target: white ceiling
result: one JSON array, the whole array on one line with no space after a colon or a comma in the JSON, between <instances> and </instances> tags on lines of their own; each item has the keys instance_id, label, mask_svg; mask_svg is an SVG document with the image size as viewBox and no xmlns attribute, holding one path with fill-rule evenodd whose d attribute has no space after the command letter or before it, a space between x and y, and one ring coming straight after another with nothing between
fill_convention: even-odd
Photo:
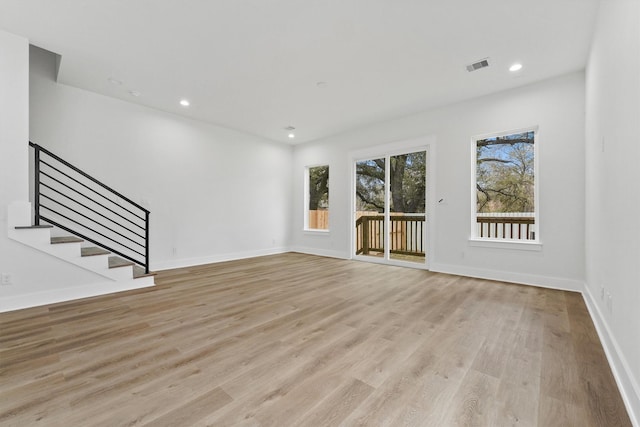
<instances>
[{"instance_id":1,"label":"white ceiling","mask_svg":"<svg viewBox=\"0 0 640 427\"><path fill-rule=\"evenodd\" d=\"M284 142L310 141L367 124L529 83L584 68L599 0L81 0L0 0L0 29L29 38L32 44L62 55L58 82ZM488 56L491 66L469 74L464 66ZM518 60L525 66L519 73L510 73L507 67ZM286 126L296 126L296 140L287 139ZM177 104L182 97L192 101L188 109ZM123 82L119 85L108 82L109 77ZM141 93L137 99L128 93L132 90ZM326 88L317 87L317 82L326 82Z\"/></svg>"}]
</instances>

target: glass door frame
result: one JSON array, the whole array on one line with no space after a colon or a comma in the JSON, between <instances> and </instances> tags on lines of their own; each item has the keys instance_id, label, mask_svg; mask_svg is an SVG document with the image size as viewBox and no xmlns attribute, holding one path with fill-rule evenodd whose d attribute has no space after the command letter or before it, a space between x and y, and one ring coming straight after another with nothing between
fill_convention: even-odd
<instances>
[{"instance_id":1,"label":"glass door frame","mask_svg":"<svg viewBox=\"0 0 640 427\"><path fill-rule=\"evenodd\" d=\"M435 137L424 137L418 139L383 145L353 152L350 156L351 168L351 193L350 238L351 242L350 249L350 258L363 261L421 269L428 269L433 255L434 218L435 192ZM421 263L391 259L390 254L390 169L390 157L421 151L426 152L426 159L425 212L425 225L423 229L423 239L425 243L425 262ZM376 159L378 158L385 159L385 190L384 235L384 258L356 254L357 250L356 231L356 179L357 169L356 165L359 161Z\"/></svg>"}]
</instances>

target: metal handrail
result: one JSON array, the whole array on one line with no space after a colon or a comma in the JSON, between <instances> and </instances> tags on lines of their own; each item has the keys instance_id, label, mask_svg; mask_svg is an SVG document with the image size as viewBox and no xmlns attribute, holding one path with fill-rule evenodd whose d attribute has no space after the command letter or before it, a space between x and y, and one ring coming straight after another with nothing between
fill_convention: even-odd
<instances>
[{"instance_id":1,"label":"metal handrail","mask_svg":"<svg viewBox=\"0 0 640 427\"><path fill-rule=\"evenodd\" d=\"M35 143L29 142L34 151L34 224L39 226L41 221L47 222L139 265L149 272L149 221L150 211L46 149ZM45 210L54 215L44 214L41 210ZM107 196L117 197L117 202ZM132 229L126 223L132 224L136 228ZM144 230L144 235L134 229ZM95 184L98 188L92 188L91 183ZM105 194L97 189L104 190ZM46 171L42 170L43 165Z\"/></svg>"},{"instance_id":2,"label":"metal handrail","mask_svg":"<svg viewBox=\"0 0 640 427\"><path fill-rule=\"evenodd\" d=\"M52 169L58 172L91 191L93 191L92 189L83 183L59 170L59 169L51 165L45 161L41 160L41 163L48 166ZM113 201L109 199L105 196L97 192L95 193L104 199L109 202L114 203ZM139 218L144 219L135 213L123 207L121 208ZM74 189L78 194L82 195L84 194ZM56 179L47 174L48 178L49 177L55 180ZM115 195L119 194L114 192ZM110 187L104 187L108 189ZM42 173L47 175L44 172ZM71 189L71 187L67 186ZM87 197L86 195L83 196ZM92 200L97 203L96 201ZM62 184L65 185L67 184ZM144 208L139 208L142 209Z\"/></svg>"},{"instance_id":3,"label":"metal handrail","mask_svg":"<svg viewBox=\"0 0 640 427\"><path fill-rule=\"evenodd\" d=\"M52 191L68 199L94 213L104 218L109 221L114 222L112 219L92 208L83 203L76 200L72 199L68 196L52 187L51 187L44 183L40 183L40 185L51 190ZM144 239L144 236L133 230L121 224L117 224L118 226L123 228L132 233ZM144 228L134 223L134 225L144 230ZM51 198L43 194L41 196L51 199Z\"/></svg>"}]
</instances>

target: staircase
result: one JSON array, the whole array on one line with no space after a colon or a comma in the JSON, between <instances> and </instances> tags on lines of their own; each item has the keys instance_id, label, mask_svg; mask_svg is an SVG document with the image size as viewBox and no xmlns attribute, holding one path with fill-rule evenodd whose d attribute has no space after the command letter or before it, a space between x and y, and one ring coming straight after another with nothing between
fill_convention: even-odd
<instances>
[{"instance_id":1,"label":"staircase","mask_svg":"<svg viewBox=\"0 0 640 427\"><path fill-rule=\"evenodd\" d=\"M154 285L154 273L145 271L145 269L128 260L113 254L107 250L93 245L76 236L52 236L53 226L48 225L16 226L9 230L9 237L14 240L84 269L91 271L119 284L115 289L121 290L126 283L126 289L134 289Z\"/></svg>"},{"instance_id":2,"label":"staircase","mask_svg":"<svg viewBox=\"0 0 640 427\"><path fill-rule=\"evenodd\" d=\"M97 275L92 283L83 289L75 287L71 292L57 292L53 289L39 300L47 302L54 302L146 287L154 285L154 274L149 271L149 211L46 149L30 142L33 154L33 204L28 202L16 202L9 206L7 234L9 238Z\"/></svg>"}]
</instances>

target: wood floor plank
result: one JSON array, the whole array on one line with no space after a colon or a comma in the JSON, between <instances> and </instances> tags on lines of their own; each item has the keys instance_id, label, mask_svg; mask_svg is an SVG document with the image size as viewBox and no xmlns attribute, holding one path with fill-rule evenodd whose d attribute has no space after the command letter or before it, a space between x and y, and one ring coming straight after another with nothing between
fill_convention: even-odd
<instances>
[{"instance_id":1,"label":"wood floor plank","mask_svg":"<svg viewBox=\"0 0 640 427\"><path fill-rule=\"evenodd\" d=\"M185 426L192 425L209 414L214 413L220 408L232 401L232 398L218 388L216 388L211 391L190 400L184 405L150 422L149 425L158 426Z\"/></svg>"},{"instance_id":2,"label":"wood floor plank","mask_svg":"<svg viewBox=\"0 0 640 427\"><path fill-rule=\"evenodd\" d=\"M624 408L620 407L621 401L615 391L616 386L597 333L581 296L577 294L566 293L567 308L571 330L571 336L573 347L575 351L581 386L585 392L586 400L584 408L590 413L590 418L594 420L594 425L605 425L609 423L616 425L625 425L625 418L618 419L619 414L624 413ZM602 394L603 390L612 391Z\"/></svg>"},{"instance_id":3,"label":"wood floor plank","mask_svg":"<svg viewBox=\"0 0 640 427\"><path fill-rule=\"evenodd\" d=\"M356 379L343 381L342 385L324 399L319 402L303 419L297 421L297 425L312 426L337 426L341 424L345 418L357 408L364 399L370 395L374 388Z\"/></svg>"},{"instance_id":4,"label":"wood floor plank","mask_svg":"<svg viewBox=\"0 0 640 427\"><path fill-rule=\"evenodd\" d=\"M458 392L454 396L446 412L448 415L442 425L461 426L485 426L498 425L496 421L499 408L495 403L494 397L496 394L499 382L495 377L470 369L460 385Z\"/></svg>"},{"instance_id":5,"label":"wood floor plank","mask_svg":"<svg viewBox=\"0 0 640 427\"><path fill-rule=\"evenodd\" d=\"M574 405L563 400L556 399L548 396L541 396L540 399L538 420L539 420L538 426L558 427L575 426L595 427L600 425L589 419L585 412L578 406ZM602 427L616 425L616 424L602 424ZM629 421L629 424L617 424L619 425L631 425Z\"/></svg>"},{"instance_id":6,"label":"wood floor plank","mask_svg":"<svg viewBox=\"0 0 640 427\"><path fill-rule=\"evenodd\" d=\"M222 385L223 389L232 396L240 401L246 398L248 394L260 396L287 385L287 377L296 375L310 363L311 356L320 357L330 348L351 339L354 332L353 328L337 324L327 330L322 334L316 335L312 338L297 345L285 347L285 351L272 357L265 358L265 363L238 375ZM272 381L273 377L279 377L278 383Z\"/></svg>"},{"instance_id":7,"label":"wood floor plank","mask_svg":"<svg viewBox=\"0 0 640 427\"><path fill-rule=\"evenodd\" d=\"M631 426L588 310L579 294L382 265L291 253L159 272L155 287L0 314L0 426L132 426L136 425L249 426L391 425L414 426Z\"/></svg>"},{"instance_id":8,"label":"wood floor plank","mask_svg":"<svg viewBox=\"0 0 640 427\"><path fill-rule=\"evenodd\" d=\"M405 331L398 333L395 340L386 340L383 338L377 340L377 344L371 349L367 348L366 353L362 355L354 366L349 369L349 374L365 383L374 387L379 387L397 370L397 366L403 364L417 349L421 344L423 339L430 339L424 335L420 336L409 329Z\"/></svg>"},{"instance_id":9,"label":"wood floor plank","mask_svg":"<svg viewBox=\"0 0 640 427\"><path fill-rule=\"evenodd\" d=\"M540 377L542 358L541 352L533 352L527 349L525 345L530 332L520 326L514 339L514 346L505 365L496 394L496 399L503 404L498 413L497 424L502 425L514 425L533 426L537 425L539 407L537 403L540 386Z\"/></svg>"}]
</instances>

